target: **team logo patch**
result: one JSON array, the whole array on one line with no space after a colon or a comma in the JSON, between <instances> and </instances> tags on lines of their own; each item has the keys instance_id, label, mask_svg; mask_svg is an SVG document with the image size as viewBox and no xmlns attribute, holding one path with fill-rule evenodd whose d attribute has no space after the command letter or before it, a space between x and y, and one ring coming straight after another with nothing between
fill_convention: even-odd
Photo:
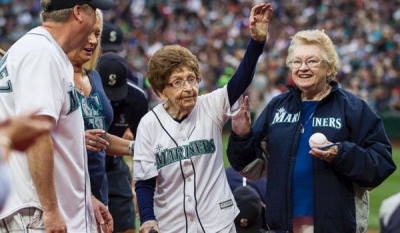
<instances>
[{"instance_id":1,"label":"team logo patch","mask_svg":"<svg viewBox=\"0 0 400 233\"><path fill-rule=\"evenodd\" d=\"M223 202L219 204L221 209L229 208L229 207L233 206L233 202L232 199L230 199L228 200Z\"/></svg>"}]
</instances>

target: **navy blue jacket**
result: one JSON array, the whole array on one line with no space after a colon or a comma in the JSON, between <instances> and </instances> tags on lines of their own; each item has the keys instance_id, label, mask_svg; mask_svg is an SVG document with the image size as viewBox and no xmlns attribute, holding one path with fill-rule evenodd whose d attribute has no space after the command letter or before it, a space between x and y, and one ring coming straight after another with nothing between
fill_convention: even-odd
<instances>
[{"instance_id":1,"label":"navy blue jacket","mask_svg":"<svg viewBox=\"0 0 400 233\"><path fill-rule=\"evenodd\" d=\"M312 119L312 127L313 133L320 132L326 135L330 142L341 142L338 153L330 163L313 156L314 188L314 230L319 233L356 232L363 232L367 229L369 197L368 190L381 184L396 168L391 156L391 145L385 131L382 121L363 100L351 93L338 87L338 83L331 81L332 89L328 96L321 100L317 106ZM232 132L229 140L227 152L229 160L233 168L243 174L249 171L253 174L267 173L268 181L267 186L266 217L269 228L278 232L292 232L292 174L297 152L301 123L300 113L301 107L301 92L297 87L289 86L289 90L273 99L267 106L252 127L251 132L243 137L239 137ZM262 155L261 141L267 137L268 158ZM264 166L258 166L261 160Z\"/></svg>"}]
</instances>

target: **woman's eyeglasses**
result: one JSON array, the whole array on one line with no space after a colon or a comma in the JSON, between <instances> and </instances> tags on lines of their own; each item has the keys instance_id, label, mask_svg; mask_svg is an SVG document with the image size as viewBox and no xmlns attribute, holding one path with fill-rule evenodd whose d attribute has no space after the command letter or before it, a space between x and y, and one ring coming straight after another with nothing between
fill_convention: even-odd
<instances>
[{"instance_id":1,"label":"woman's eyeglasses","mask_svg":"<svg viewBox=\"0 0 400 233\"><path fill-rule=\"evenodd\" d=\"M326 60L318 59L308 59L307 61L295 60L291 61L290 64L291 68L297 69L301 67L303 63L310 68L314 68L320 64L320 62L324 61Z\"/></svg>"},{"instance_id":2,"label":"woman's eyeglasses","mask_svg":"<svg viewBox=\"0 0 400 233\"><path fill-rule=\"evenodd\" d=\"M176 89L182 89L184 86L186 81L191 87L192 87L199 83L200 79L194 76L191 76L186 79L187 80L181 79L174 80L172 83L166 83L170 86Z\"/></svg>"}]
</instances>

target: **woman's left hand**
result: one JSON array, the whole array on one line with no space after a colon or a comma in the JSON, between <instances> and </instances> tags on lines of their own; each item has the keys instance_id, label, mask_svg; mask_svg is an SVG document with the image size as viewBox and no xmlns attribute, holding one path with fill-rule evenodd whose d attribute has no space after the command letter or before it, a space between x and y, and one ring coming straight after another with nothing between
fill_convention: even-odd
<instances>
[{"instance_id":1,"label":"woman's left hand","mask_svg":"<svg viewBox=\"0 0 400 233\"><path fill-rule=\"evenodd\" d=\"M249 19L250 28L250 32L251 36L255 41L264 42L268 33L268 30L269 20L272 14L273 10L271 4L272 3L263 3L257 5L252 8Z\"/></svg>"},{"instance_id":2,"label":"woman's left hand","mask_svg":"<svg viewBox=\"0 0 400 233\"><path fill-rule=\"evenodd\" d=\"M101 150L105 150L106 148L109 144L106 140L102 138L106 133L104 130L96 129L90 129L92 130L87 130L85 131L85 135L86 149L94 152L98 152Z\"/></svg>"},{"instance_id":3,"label":"woman's left hand","mask_svg":"<svg viewBox=\"0 0 400 233\"><path fill-rule=\"evenodd\" d=\"M338 145L336 145L323 150L321 150L315 147L316 148L311 148L310 152L309 153L314 156L321 159L322 160L324 160L328 162L331 162L335 157L338 153L339 150ZM328 141L327 145L328 144L332 144L333 143Z\"/></svg>"}]
</instances>

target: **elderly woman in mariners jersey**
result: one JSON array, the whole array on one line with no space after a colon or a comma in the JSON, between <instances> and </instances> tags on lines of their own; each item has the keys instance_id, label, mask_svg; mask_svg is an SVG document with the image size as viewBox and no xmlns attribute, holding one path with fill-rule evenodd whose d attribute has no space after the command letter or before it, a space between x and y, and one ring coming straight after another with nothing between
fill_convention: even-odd
<instances>
[{"instance_id":1,"label":"elderly woman in mariners jersey","mask_svg":"<svg viewBox=\"0 0 400 233\"><path fill-rule=\"evenodd\" d=\"M266 195L266 218L269 229L275 232L365 232L367 228L369 203L369 190L381 184L396 168L391 156L391 146L381 120L362 99L347 91L339 88L338 83L332 80L338 71L339 59L332 41L322 30L305 30L297 33L291 40L286 63L290 70L295 86L288 86L288 91L274 98L268 105L252 127L248 113L249 106L247 96L241 107L241 111L232 119L232 131L228 145L228 157L233 168L254 181L267 174L268 179ZM334 146L327 149L310 148L308 141L311 135L317 132L323 133L330 143L335 142Z\"/></svg>"},{"instance_id":2,"label":"elderly woman in mariners jersey","mask_svg":"<svg viewBox=\"0 0 400 233\"><path fill-rule=\"evenodd\" d=\"M268 30L269 19L272 13L271 5L263 3L252 7L249 19L249 27L251 38L244 56L236 72L226 86L204 95L198 96L200 77L200 68L196 57L187 49L178 45L171 45L165 46L156 52L149 62L148 71L148 79L153 89L164 101L143 117L138 127L135 148L133 178L137 180L136 188L141 224L140 232L148 233L151 228L162 232L219 232L223 233L236 232L234 222L235 217L238 213L234 198L227 182L223 161L222 132L223 126L231 116L240 109L240 105L237 101L251 82L258 58L262 54Z\"/></svg>"}]
</instances>

